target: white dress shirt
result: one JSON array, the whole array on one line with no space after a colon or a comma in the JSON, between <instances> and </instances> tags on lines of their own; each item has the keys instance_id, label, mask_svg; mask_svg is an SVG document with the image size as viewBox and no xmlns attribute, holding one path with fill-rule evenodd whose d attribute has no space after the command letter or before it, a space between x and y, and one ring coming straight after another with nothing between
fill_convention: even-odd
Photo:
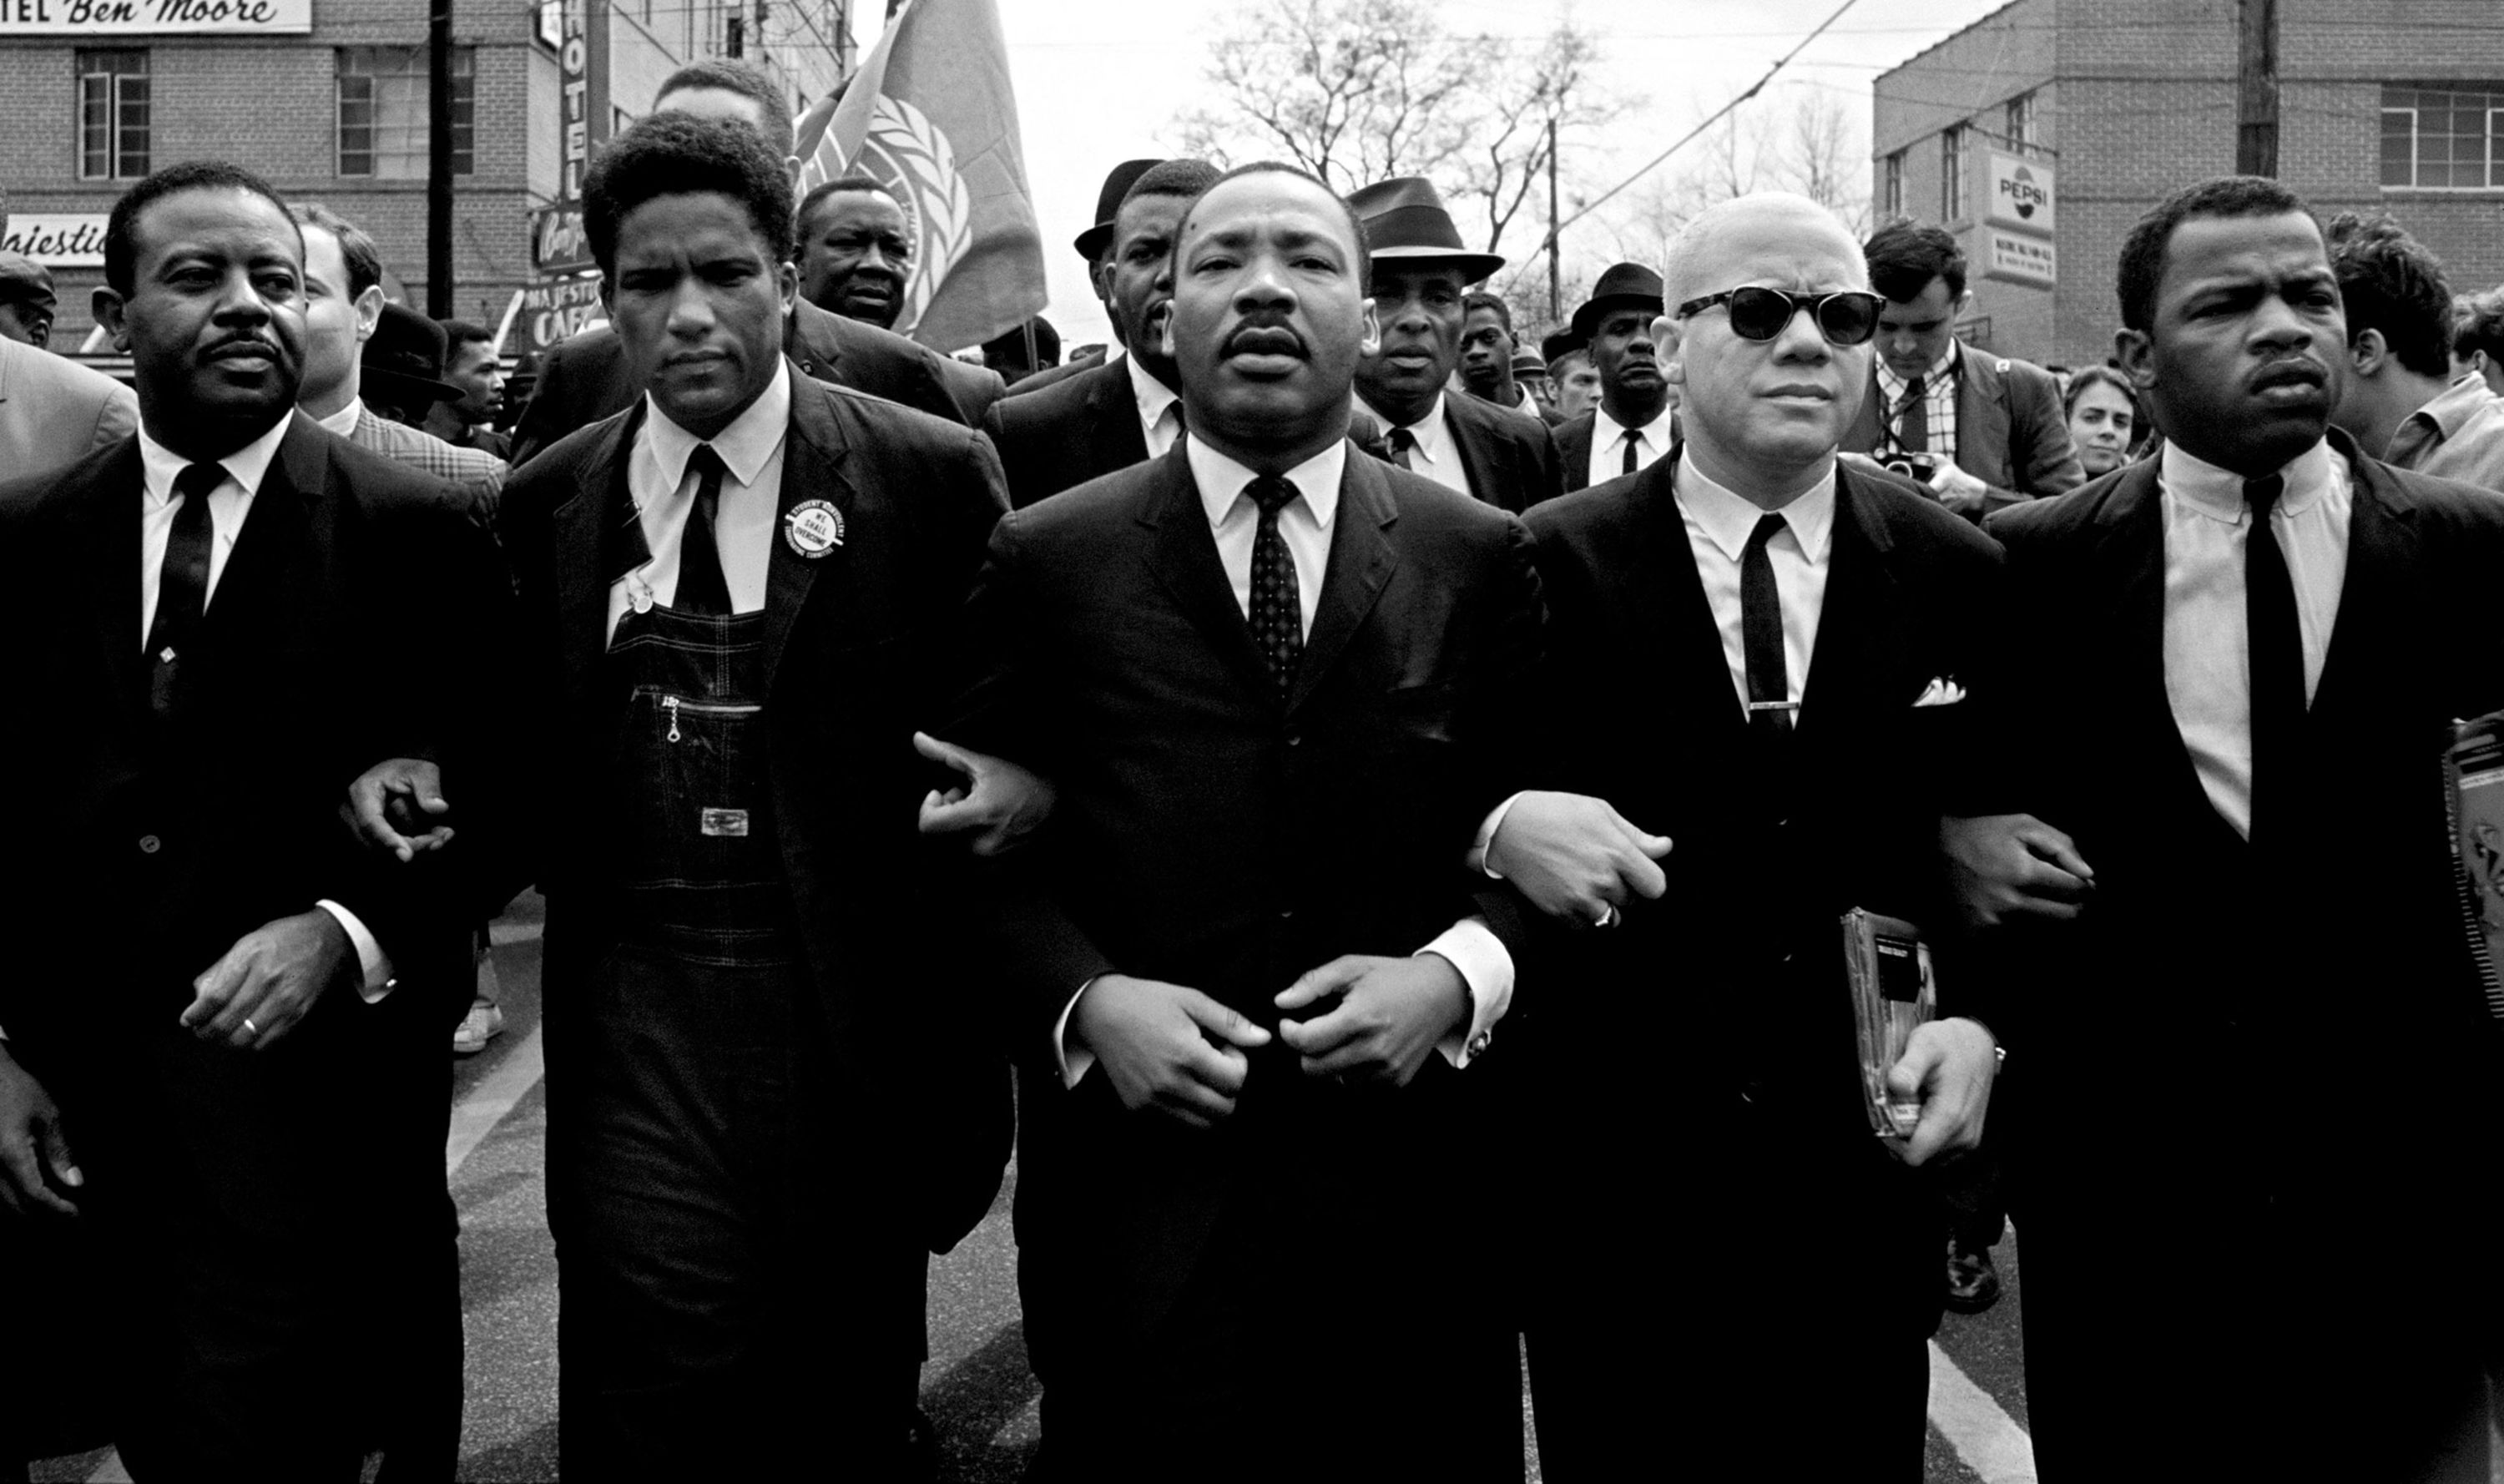
<instances>
[{"instance_id":1,"label":"white dress shirt","mask_svg":"<svg viewBox=\"0 0 2504 1484\"><path fill-rule=\"evenodd\" d=\"M1746 546L1766 510L1703 475L1690 459L1683 458L1675 473L1675 493L1696 569L1719 630L1737 703L1743 714L1749 699L1741 601L1741 564ZM1829 569L1836 493L1835 478L1830 466L1824 477L1776 511L1788 529L1769 539L1766 548L1780 603L1790 702L1801 703L1821 619Z\"/></svg>"},{"instance_id":2,"label":"white dress shirt","mask_svg":"<svg viewBox=\"0 0 2504 1484\"><path fill-rule=\"evenodd\" d=\"M1459 449L1444 413L1444 396L1441 392L1423 417L1411 424L1398 424L1369 403L1358 403L1383 423L1387 431L1405 429L1414 441L1410 454L1409 469L1464 496L1473 494Z\"/></svg>"},{"instance_id":3,"label":"white dress shirt","mask_svg":"<svg viewBox=\"0 0 2504 1484\"><path fill-rule=\"evenodd\" d=\"M1631 438L1637 443L1637 470L1650 467L1669 451L1675 413L1672 405L1665 404L1660 414L1650 423L1630 429L1615 421L1602 404L1593 405L1594 423L1586 477L1591 486L1623 476L1624 444Z\"/></svg>"},{"instance_id":4,"label":"white dress shirt","mask_svg":"<svg viewBox=\"0 0 2504 1484\"><path fill-rule=\"evenodd\" d=\"M365 409L361 397L352 397L343 407L331 414L314 420L324 429L342 437L352 437Z\"/></svg>"},{"instance_id":5,"label":"white dress shirt","mask_svg":"<svg viewBox=\"0 0 2504 1484\"><path fill-rule=\"evenodd\" d=\"M294 415L281 418L258 438L217 461L227 477L208 497L212 533L203 610L213 604L218 586L261 485L292 422ZM137 432L143 469L141 611L137 638L143 646L156 617L164 559L181 499L174 490L176 478L192 461L156 441L143 423ZM392 966L373 935L356 915L334 901L324 899L314 904L336 919L356 949L362 973L360 992L368 1003L379 1001L392 987Z\"/></svg>"},{"instance_id":6,"label":"white dress shirt","mask_svg":"<svg viewBox=\"0 0 2504 1484\"><path fill-rule=\"evenodd\" d=\"M1277 525L1296 572L1303 633L1308 639L1328 562L1331 524L1335 517L1349 444L1341 438L1285 474L1302 497L1280 508ZM1471 1002L1470 1023L1440 1043L1438 1050L1454 1067L1465 1067L1485 1045L1491 1028L1509 1009L1515 970L1509 951L1480 916L1461 919L1416 952L1442 955L1461 974ZM1238 609L1249 616L1252 558L1259 521L1259 508L1244 492L1257 475L1253 470L1197 439L1186 438L1186 455ZM1053 1033L1064 1086L1073 1087L1094 1064L1094 1053L1068 1044L1066 1033L1070 1016L1089 985L1080 985L1067 1003Z\"/></svg>"},{"instance_id":7,"label":"white dress shirt","mask_svg":"<svg viewBox=\"0 0 2504 1484\"><path fill-rule=\"evenodd\" d=\"M1149 458L1160 458L1166 454L1182 431L1182 408L1178 394L1144 369L1135 358L1125 354L1121 358L1126 365Z\"/></svg>"},{"instance_id":8,"label":"white dress shirt","mask_svg":"<svg viewBox=\"0 0 2504 1484\"><path fill-rule=\"evenodd\" d=\"M788 364L781 362L769 387L711 443L725 465L713 536L734 615L763 609L774 540L791 397ZM651 559L614 581L609 596L607 633L611 638L624 613L639 602L670 605L676 596L682 540L700 478L687 468L692 453L703 441L671 420L646 395L646 415L629 452L628 486Z\"/></svg>"},{"instance_id":9,"label":"white dress shirt","mask_svg":"<svg viewBox=\"0 0 2504 1484\"><path fill-rule=\"evenodd\" d=\"M2165 570L2163 639L2166 689L2174 721L2207 794L2219 814L2248 839L2250 824L2252 761L2244 563L2250 528L2243 494L2243 476L2202 461L2169 440L2160 458ZM2297 600L2308 705L2318 683L2338 614L2347 565L2352 497L2349 470L2324 440L2279 470L2286 487L2271 516Z\"/></svg>"}]
</instances>

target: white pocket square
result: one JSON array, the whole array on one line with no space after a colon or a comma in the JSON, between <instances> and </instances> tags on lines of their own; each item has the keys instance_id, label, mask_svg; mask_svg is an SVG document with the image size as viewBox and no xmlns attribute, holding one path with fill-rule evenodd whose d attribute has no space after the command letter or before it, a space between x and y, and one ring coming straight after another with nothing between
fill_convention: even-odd
<instances>
[{"instance_id":1,"label":"white pocket square","mask_svg":"<svg viewBox=\"0 0 2504 1484\"><path fill-rule=\"evenodd\" d=\"M1960 683L1948 678L1937 677L1932 679L1912 705L1916 707L1941 707L1959 704L1965 700L1966 693Z\"/></svg>"}]
</instances>

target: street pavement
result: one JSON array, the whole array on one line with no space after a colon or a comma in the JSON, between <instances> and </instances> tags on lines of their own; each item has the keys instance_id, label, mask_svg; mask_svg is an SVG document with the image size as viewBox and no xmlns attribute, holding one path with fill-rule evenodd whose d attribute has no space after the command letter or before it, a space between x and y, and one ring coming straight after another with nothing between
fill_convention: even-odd
<instances>
[{"instance_id":1,"label":"street pavement","mask_svg":"<svg viewBox=\"0 0 2504 1484\"><path fill-rule=\"evenodd\" d=\"M463 1225L463 1301L468 1342L468 1398L460 1476L465 1481L535 1481L556 1479L555 1263L544 1225L542 1166L544 1113L539 1033L540 903L531 895L495 926L493 953L504 992L506 1030L484 1053L457 1065L447 1168ZM923 1372L922 1403L942 1437L942 1479L949 1484L1016 1484L1038 1442L1037 1385L1026 1368L1016 1295L1009 1211L1015 1169L989 1215L957 1250L932 1262L929 1287L930 1359ZM1989 1314L1948 1317L1931 1347L1932 1379L1925 1484L2029 1484L2035 1478L2026 1424L2019 1334L2023 1278L2014 1235L1996 1250L2008 1294ZM38 1484L126 1479L110 1450L40 1463L31 1473ZM1767 1378L1800 1394L1804 1424L1813 1426L1817 1388L1850 1383L1846 1377ZM1675 1476L1677 1439L1661 1438L1664 1476ZM1780 1476L1780 1439L1767 1439L1768 1477ZM1535 1436L1529 1450L1529 1477L1539 1480Z\"/></svg>"}]
</instances>

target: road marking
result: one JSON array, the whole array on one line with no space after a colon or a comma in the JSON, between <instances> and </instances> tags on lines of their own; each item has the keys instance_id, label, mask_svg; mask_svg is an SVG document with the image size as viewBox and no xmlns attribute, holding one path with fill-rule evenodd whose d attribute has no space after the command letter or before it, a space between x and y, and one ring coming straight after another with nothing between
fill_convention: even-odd
<instances>
[{"instance_id":1,"label":"road marking","mask_svg":"<svg viewBox=\"0 0 2504 1484\"><path fill-rule=\"evenodd\" d=\"M1963 1461L1988 1484L2035 1484L2037 1477L2030 1437L1989 1394L1967 1377L1934 1341L1928 1344L1930 1366L1930 1419Z\"/></svg>"},{"instance_id":2,"label":"road marking","mask_svg":"<svg viewBox=\"0 0 2504 1484\"><path fill-rule=\"evenodd\" d=\"M464 1161L544 1076L542 1025L535 1024L498 1066L453 1108L446 1150L446 1179L459 1170Z\"/></svg>"}]
</instances>

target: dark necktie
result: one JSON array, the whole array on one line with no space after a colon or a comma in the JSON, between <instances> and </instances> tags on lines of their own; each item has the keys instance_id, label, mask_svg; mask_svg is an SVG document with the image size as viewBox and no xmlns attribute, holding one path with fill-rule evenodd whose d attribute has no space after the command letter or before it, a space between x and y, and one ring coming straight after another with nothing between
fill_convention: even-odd
<instances>
[{"instance_id":1,"label":"dark necktie","mask_svg":"<svg viewBox=\"0 0 2504 1484\"><path fill-rule=\"evenodd\" d=\"M178 500L160 569L156 605L144 647L151 664L151 707L157 719L165 719L172 709L177 670L182 653L190 649L205 615L213 529L208 498L227 477L218 464L192 464L177 474L173 488Z\"/></svg>"},{"instance_id":2,"label":"dark necktie","mask_svg":"<svg viewBox=\"0 0 2504 1484\"><path fill-rule=\"evenodd\" d=\"M1416 446L1415 434L1408 428L1393 428L1387 435L1386 441L1394 463L1404 469L1413 469L1412 452Z\"/></svg>"},{"instance_id":3,"label":"dark necktie","mask_svg":"<svg viewBox=\"0 0 2504 1484\"><path fill-rule=\"evenodd\" d=\"M1630 475L1638 471L1638 462L1641 440L1636 431L1628 429L1624 431L1624 446L1621 474Z\"/></svg>"},{"instance_id":4,"label":"dark necktie","mask_svg":"<svg viewBox=\"0 0 2504 1484\"><path fill-rule=\"evenodd\" d=\"M1790 734L1792 725L1781 606L1767 547L1770 540L1788 527L1783 516L1769 512L1759 519L1744 550L1741 565L1742 638L1750 704L1749 718L1751 734L1775 741Z\"/></svg>"},{"instance_id":5,"label":"dark necktie","mask_svg":"<svg viewBox=\"0 0 2504 1484\"><path fill-rule=\"evenodd\" d=\"M2244 483L2243 496L2249 511L2245 565L2252 777L2252 838L2259 841L2262 818L2285 819L2277 803L2287 796L2286 781L2292 777L2307 709L2305 664L2298 608L2285 555L2270 523L2270 514L2285 491L2283 478L2275 475ZM2257 807L2265 801L2274 805L2267 814Z\"/></svg>"},{"instance_id":6,"label":"dark necktie","mask_svg":"<svg viewBox=\"0 0 2504 1484\"><path fill-rule=\"evenodd\" d=\"M1245 491L1261 512L1252 553L1249 623L1256 643L1282 698L1291 686L1303 647L1301 604L1297 573L1278 528L1279 512L1300 494L1295 485L1286 479L1267 476L1254 479Z\"/></svg>"},{"instance_id":7,"label":"dark necktie","mask_svg":"<svg viewBox=\"0 0 2504 1484\"><path fill-rule=\"evenodd\" d=\"M1928 414L1925 378L1919 374L1908 380L1904 396L1899 404L1897 439L1899 452L1925 452L1929 450Z\"/></svg>"},{"instance_id":8,"label":"dark necktie","mask_svg":"<svg viewBox=\"0 0 2504 1484\"><path fill-rule=\"evenodd\" d=\"M718 509L725 466L711 444L700 444L689 456L686 468L699 474L698 484L681 538L679 570L673 608L694 614L726 615L732 611L715 537Z\"/></svg>"}]
</instances>

